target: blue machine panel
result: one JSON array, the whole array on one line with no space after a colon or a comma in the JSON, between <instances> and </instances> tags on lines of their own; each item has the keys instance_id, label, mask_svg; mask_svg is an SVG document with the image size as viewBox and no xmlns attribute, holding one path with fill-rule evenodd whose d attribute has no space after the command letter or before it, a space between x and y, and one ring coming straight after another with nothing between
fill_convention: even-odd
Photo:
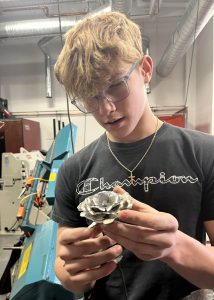
<instances>
[{"instance_id":1,"label":"blue machine panel","mask_svg":"<svg viewBox=\"0 0 214 300\"><path fill-rule=\"evenodd\" d=\"M28 296L26 287L37 284L41 286L45 282L51 285L52 283L52 288L56 287L60 287L60 296L62 291L64 294L60 299L66 298L66 294L71 300L82 299L83 295L81 294L74 294L64 289L61 286L54 272L54 266L56 251L56 241L58 224L51 220L50 220L41 225L29 224L29 216L31 209L34 204L34 194L37 189L38 182L34 181L33 185L30 191L32 195L29 199L25 208L26 212L21 227L25 232L32 233L31 237L25 237L24 246L19 262L19 268L12 289L10 300L24 299L23 295ZM53 205L55 196L55 187L57 175L59 169L64 160L73 155L73 151L71 143L71 134L70 125L67 125L59 131L54 142L48 152L44 161L37 164L34 176L35 178L39 178L45 175L47 179L49 175L48 184L45 193L49 205ZM72 136L73 144L75 144L76 138L76 126L72 124Z\"/></svg>"},{"instance_id":2,"label":"blue machine panel","mask_svg":"<svg viewBox=\"0 0 214 300\"><path fill-rule=\"evenodd\" d=\"M58 283L54 271L54 264L56 249L56 239L58 224L51 220L46 222L42 225L38 225L36 229L30 238L26 238L24 246L19 262L19 270L12 290L11 299L13 299L13 296L19 292L23 287L27 285L41 280L45 280L53 282Z\"/></svg>"},{"instance_id":3,"label":"blue machine panel","mask_svg":"<svg viewBox=\"0 0 214 300\"><path fill-rule=\"evenodd\" d=\"M55 194L55 188L56 182L58 171L60 167L63 162L62 160L54 160L52 164L51 170L49 178L48 186L46 192L46 199L50 206L54 204Z\"/></svg>"}]
</instances>

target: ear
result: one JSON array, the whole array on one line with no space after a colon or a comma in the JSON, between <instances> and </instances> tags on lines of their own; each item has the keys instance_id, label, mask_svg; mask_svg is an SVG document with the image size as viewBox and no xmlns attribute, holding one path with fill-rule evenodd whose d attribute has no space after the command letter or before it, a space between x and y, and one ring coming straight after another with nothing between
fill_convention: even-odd
<instances>
[{"instance_id":1,"label":"ear","mask_svg":"<svg viewBox=\"0 0 214 300\"><path fill-rule=\"evenodd\" d=\"M144 83L149 83L151 79L153 70L153 63L152 58L148 55L144 55L144 56L139 66L140 66L140 70L144 78Z\"/></svg>"}]
</instances>

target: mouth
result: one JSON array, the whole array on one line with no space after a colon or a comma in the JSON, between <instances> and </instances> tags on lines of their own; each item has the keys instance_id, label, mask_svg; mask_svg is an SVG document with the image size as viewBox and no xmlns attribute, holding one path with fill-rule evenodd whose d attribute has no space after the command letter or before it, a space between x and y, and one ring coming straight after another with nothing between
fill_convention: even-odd
<instances>
[{"instance_id":1,"label":"mouth","mask_svg":"<svg viewBox=\"0 0 214 300\"><path fill-rule=\"evenodd\" d=\"M124 123L125 117L122 117L117 119L111 120L107 120L109 121L105 122L105 127L107 131L116 130L120 129L123 125Z\"/></svg>"},{"instance_id":2,"label":"mouth","mask_svg":"<svg viewBox=\"0 0 214 300\"><path fill-rule=\"evenodd\" d=\"M110 120L104 123L107 125L114 125L115 123L115 125L119 123L126 118L122 117L114 120Z\"/></svg>"}]
</instances>

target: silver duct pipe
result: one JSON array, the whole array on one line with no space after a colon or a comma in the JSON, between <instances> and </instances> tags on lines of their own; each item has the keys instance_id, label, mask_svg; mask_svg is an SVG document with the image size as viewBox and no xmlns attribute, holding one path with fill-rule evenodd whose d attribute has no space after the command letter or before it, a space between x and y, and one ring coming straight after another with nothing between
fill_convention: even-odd
<instances>
[{"instance_id":1,"label":"silver duct pipe","mask_svg":"<svg viewBox=\"0 0 214 300\"><path fill-rule=\"evenodd\" d=\"M51 56L49 54L45 54L45 70L46 86L46 98L52 98L52 80L51 63Z\"/></svg>"},{"instance_id":2,"label":"silver duct pipe","mask_svg":"<svg viewBox=\"0 0 214 300\"><path fill-rule=\"evenodd\" d=\"M176 64L179 60L187 51L193 42L195 37L196 38L205 26L209 20L213 16L214 10L214 4L213 0L192 0L186 12L173 35L157 67L157 72L160 76L164 77L168 75L172 71ZM198 12L198 19L196 25L196 18ZM194 31L196 27L196 32Z\"/></svg>"},{"instance_id":3,"label":"silver duct pipe","mask_svg":"<svg viewBox=\"0 0 214 300\"><path fill-rule=\"evenodd\" d=\"M44 54L45 58L45 72L46 90L46 98L52 98L52 80L51 63L51 57L48 53L48 50L46 46L53 38L54 37L43 37L38 43L38 45L43 54Z\"/></svg>"},{"instance_id":4,"label":"silver duct pipe","mask_svg":"<svg viewBox=\"0 0 214 300\"><path fill-rule=\"evenodd\" d=\"M12 22L0 23L0 39L5 38L25 37L40 36L44 35L44 36L61 34L60 33L59 19L52 19L40 19L32 20L18 21ZM71 27L75 25L76 21L75 17L71 19L71 17L67 18L63 17L61 20L61 28L63 33L70 29ZM104 11L110 11L110 6L108 3L107 5L103 5L97 9L93 10L90 14L95 14ZM87 17L86 13L83 17Z\"/></svg>"},{"instance_id":5,"label":"silver duct pipe","mask_svg":"<svg viewBox=\"0 0 214 300\"><path fill-rule=\"evenodd\" d=\"M27 37L38 36L47 36L43 38L38 42L38 45L45 57L45 66L46 88L46 98L52 98L52 87L51 64L51 58L46 47L47 43L53 38L54 34L56 36L61 35L60 26L63 33L70 29L76 23L76 19L70 19L63 18L61 21L61 27L59 23L59 19L42 19L21 21L2 23L0 23L0 39L7 38ZM93 15L101 11L107 11L110 9L109 5L103 5L103 6L93 11ZM52 37L47 37L49 34Z\"/></svg>"},{"instance_id":6,"label":"silver duct pipe","mask_svg":"<svg viewBox=\"0 0 214 300\"><path fill-rule=\"evenodd\" d=\"M14 22L0 23L0 39L3 38L26 37L28 36L55 35L60 34L60 32L59 28L60 28L58 19L36 19L38 20L34 20L18 21ZM69 29L76 23L76 19L62 19L61 22L61 27L63 32L65 32Z\"/></svg>"},{"instance_id":7,"label":"silver duct pipe","mask_svg":"<svg viewBox=\"0 0 214 300\"><path fill-rule=\"evenodd\" d=\"M118 11L127 15L128 17L131 14L132 0L112 0L112 5L111 3L112 11Z\"/></svg>"},{"instance_id":8,"label":"silver duct pipe","mask_svg":"<svg viewBox=\"0 0 214 300\"><path fill-rule=\"evenodd\" d=\"M158 4L158 0L150 0L150 5L149 14L150 16L155 14L156 3L157 4Z\"/></svg>"},{"instance_id":9,"label":"silver duct pipe","mask_svg":"<svg viewBox=\"0 0 214 300\"><path fill-rule=\"evenodd\" d=\"M23 6L36 5L47 5L58 4L58 2L70 2L71 0L39 0L21 0L23 1L17 0L0 0L0 8L6 8L10 7L19 6L21 1L21 5ZM78 0L73 0L72 1L76 2L80 0Z\"/></svg>"}]
</instances>

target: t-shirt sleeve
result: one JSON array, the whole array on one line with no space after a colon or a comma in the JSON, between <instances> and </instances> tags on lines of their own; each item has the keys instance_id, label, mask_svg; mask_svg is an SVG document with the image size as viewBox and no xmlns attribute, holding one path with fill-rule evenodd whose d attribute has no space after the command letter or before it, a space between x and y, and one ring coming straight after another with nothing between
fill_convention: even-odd
<instances>
[{"instance_id":1,"label":"t-shirt sleeve","mask_svg":"<svg viewBox=\"0 0 214 300\"><path fill-rule=\"evenodd\" d=\"M52 215L53 220L61 225L72 227L79 227L86 226L86 223L84 222L84 218L80 217L80 214L77 208L78 203L76 203L75 196L76 177L75 174L75 163L70 159L64 162L60 168L57 177L56 185L55 190L55 200Z\"/></svg>"}]
</instances>

